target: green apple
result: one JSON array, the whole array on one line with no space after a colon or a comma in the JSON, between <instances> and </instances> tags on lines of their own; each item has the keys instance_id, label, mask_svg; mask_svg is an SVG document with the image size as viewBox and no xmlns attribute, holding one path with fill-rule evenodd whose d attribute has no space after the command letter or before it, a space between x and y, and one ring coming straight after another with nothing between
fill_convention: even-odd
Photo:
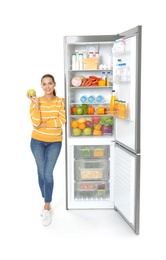
<instances>
[{"instance_id":1,"label":"green apple","mask_svg":"<svg viewBox=\"0 0 166 260\"><path fill-rule=\"evenodd\" d=\"M83 111L82 106L81 108L80 106L76 108L76 114L78 115L82 115L83 113Z\"/></svg>"},{"instance_id":2,"label":"green apple","mask_svg":"<svg viewBox=\"0 0 166 260\"><path fill-rule=\"evenodd\" d=\"M29 89L27 92L27 93L31 98L36 96L36 91L33 89Z\"/></svg>"},{"instance_id":3,"label":"green apple","mask_svg":"<svg viewBox=\"0 0 166 260\"><path fill-rule=\"evenodd\" d=\"M86 129L85 127L83 131L84 135L86 135L87 136L92 134L92 129L90 127L86 127Z\"/></svg>"},{"instance_id":4,"label":"green apple","mask_svg":"<svg viewBox=\"0 0 166 260\"><path fill-rule=\"evenodd\" d=\"M80 136L82 132L83 131L79 128L73 128L72 131L74 136Z\"/></svg>"}]
</instances>

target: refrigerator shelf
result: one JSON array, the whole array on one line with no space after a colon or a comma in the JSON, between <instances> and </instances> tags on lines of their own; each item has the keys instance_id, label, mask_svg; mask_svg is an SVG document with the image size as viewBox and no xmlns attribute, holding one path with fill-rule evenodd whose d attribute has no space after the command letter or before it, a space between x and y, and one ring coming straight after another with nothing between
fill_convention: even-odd
<instances>
[{"instance_id":1,"label":"refrigerator shelf","mask_svg":"<svg viewBox=\"0 0 166 260\"><path fill-rule=\"evenodd\" d=\"M71 89L87 89L85 88L90 89L99 89L103 88L101 89L107 88L107 89L111 88L112 90L113 86L80 86L76 87L74 86L70 86Z\"/></svg>"},{"instance_id":2,"label":"refrigerator shelf","mask_svg":"<svg viewBox=\"0 0 166 260\"><path fill-rule=\"evenodd\" d=\"M125 50L127 51L115 52L117 53L112 53L113 56L117 57L118 56L119 57L121 55L129 55L130 53L130 51Z\"/></svg>"},{"instance_id":3,"label":"refrigerator shelf","mask_svg":"<svg viewBox=\"0 0 166 260\"><path fill-rule=\"evenodd\" d=\"M92 72L90 71L95 72L108 71L113 71L113 68L109 69L88 69L84 70L86 69L80 70L69 70L69 72Z\"/></svg>"}]
</instances>

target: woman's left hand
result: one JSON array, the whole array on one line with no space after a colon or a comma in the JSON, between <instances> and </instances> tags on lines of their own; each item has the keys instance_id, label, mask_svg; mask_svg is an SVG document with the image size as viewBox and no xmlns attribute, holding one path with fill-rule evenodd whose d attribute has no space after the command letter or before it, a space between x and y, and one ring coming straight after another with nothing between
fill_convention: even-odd
<instances>
[{"instance_id":1,"label":"woman's left hand","mask_svg":"<svg viewBox=\"0 0 166 260\"><path fill-rule=\"evenodd\" d=\"M42 122L38 127L33 127L36 129L42 128L46 128L47 127L47 123L46 122Z\"/></svg>"}]
</instances>

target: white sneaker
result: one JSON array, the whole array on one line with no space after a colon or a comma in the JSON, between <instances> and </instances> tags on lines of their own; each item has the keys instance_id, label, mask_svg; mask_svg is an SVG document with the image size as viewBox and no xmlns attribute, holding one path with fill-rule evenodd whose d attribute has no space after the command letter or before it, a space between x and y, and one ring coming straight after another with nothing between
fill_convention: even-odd
<instances>
[{"instance_id":1,"label":"white sneaker","mask_svg":"<svg viewBox=\"0 0 166 260\"><path fill-rule=\"evenodd\" d=\"M46 226L50 224L52 220L51 215L51 211L49 210L50 211L46 210L43 210L42 223L45 227Z\"/></svg>"},{"instance_id":2,"label":"white sneaker","mask_svg":"<svg viewBox=\"0 0 166 260\"><path fill-rule=\"evenodd\" d=\"M40 216L43 217L44 211L44 207L40 212ZM52 210L50 207L50 212Z\"/></svg>"}]
</instances>

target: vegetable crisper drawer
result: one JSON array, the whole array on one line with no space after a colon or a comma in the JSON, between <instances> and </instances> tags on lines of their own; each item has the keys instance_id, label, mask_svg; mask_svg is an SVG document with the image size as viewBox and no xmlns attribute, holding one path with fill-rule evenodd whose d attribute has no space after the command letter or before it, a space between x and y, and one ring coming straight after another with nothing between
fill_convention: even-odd
<instances>
[{"instance_id":1,"label":"vegetable crisper drawer","mask_svg":"<svg viewBox=\"0 0 166 260\"><path fill-rule=\"evenodd\" d=\"M82 145L84 146L75 146L74 149L74 156L76 159L87 158L109 158L110 156L109 147L111 147L107 145L103 146L105 145L100 145L88 146Z\"/></svg>"},{"instance_id":2,"label":"vegetable crisper drawer","mask_svg":"<svg viewBox=\"0 0 166 260\"><path fill-rule=\"evenodd\" d=\"M76 199L91 198L98 199L100 198L105 199L109 198L110 190L109 186L109 182L105 181L83 181L79 182L76 182L75 185L75 197Z\"/></svg>"},{"instance_id":3,"label":"vegetable crisper drawer","mask_svg":"<svg viewBox=\"0 0 166 260\"><path fill-rule=\"evenodd\" d=\"M109 174L109 160L105 159L98 160L78 159L80 160L75 160L74 162L75 180L79 181L82 180L108 180Z\"/></svg>"}]
</instances>

